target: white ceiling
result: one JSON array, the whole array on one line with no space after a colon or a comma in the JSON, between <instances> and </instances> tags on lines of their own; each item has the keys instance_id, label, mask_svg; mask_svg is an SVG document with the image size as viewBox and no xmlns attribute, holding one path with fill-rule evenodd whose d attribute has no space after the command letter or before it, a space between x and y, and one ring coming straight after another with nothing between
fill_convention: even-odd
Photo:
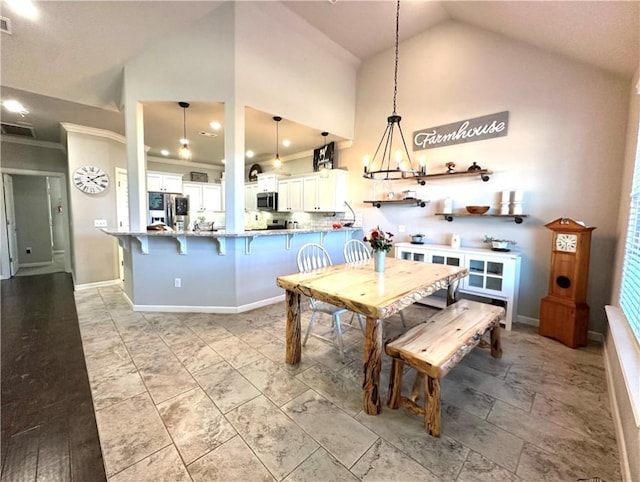
<instances>
[{"instance_id":1,"label":"white ceiling","mask_svg":"<svg viewBox=\"0 0 640 482\"><path fill-rule=\"evenodd\" d=\"M28 122L34 125L38 139L59 142L59 122L68 122L125 133L123 117L119 111L123 65L165 35L188 28L191 22L214 11L222 1L43 1L36 3L41 13L37 23L15 16L2 0L2 15L11 17L14 35L1 34L2 99L17 97L31 112L25 119L2 111L2 122ZM400 38L407 39L449 19L464 22L598 67L630 79L639 65L640 1L544 1L405 1L401 3ZM362 60L393 46L395 27L395 1L285 1L284 5ZM145 106L145 143L153 148L149 154L158 155L160 148L177 151L177 139L182 136L182 111L175 103L155 103ZM223 155L223 130L214 138L197 136L199 130L211 131L209 120L222 120L220 104L191 104L187 112L187 125L197 162L218 163ZM259 157L269 158L275 149L275 125L271 118L279 113L262 113L248 109L246 143ZM280 123L280 139L291 138L293 147L280 149L281 156L322 145L324 138L316 131L285 120ZM328 141L340 139L329 135Z\"/></svg>"}]
</instances>

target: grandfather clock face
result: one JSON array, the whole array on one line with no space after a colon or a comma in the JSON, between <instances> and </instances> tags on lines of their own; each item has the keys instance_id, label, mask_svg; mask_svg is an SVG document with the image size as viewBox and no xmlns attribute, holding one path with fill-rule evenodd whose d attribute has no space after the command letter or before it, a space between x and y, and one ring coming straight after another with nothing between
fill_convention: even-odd
<instances>
[{"instance_id":1,"label":"grandfather clock face","mask_svg":"<svg viewBox=\"0 0 640 482\"><path fill-rule=\"evenodd\" d=\"M556 233L555 238L555 251L574 253L576 252L578 243L578 235L569 233Z\"/></svg>"}]
</instances>

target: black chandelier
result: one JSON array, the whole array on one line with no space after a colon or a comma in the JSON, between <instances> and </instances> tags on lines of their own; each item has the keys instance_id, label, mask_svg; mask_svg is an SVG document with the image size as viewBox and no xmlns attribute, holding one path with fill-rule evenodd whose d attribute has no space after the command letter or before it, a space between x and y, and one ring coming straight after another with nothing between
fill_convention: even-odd
<instances>
[{"instance_id":1,"label":"black chandelier","mask_svg":"<svg viewBox=\"0 0 640 482\"><path fill-rule=\"evenodd\" d=\"M396 102L398 82L399 21L400 0L398 0L396 14L395 53L393 107L393 113L387 119L387 126L372 159L365 155L363 177L372 180L390 180L415 179L423 185L424 181L419 178L425 174L424 169L418 170L414 169L400 124L401 118L396 111ZM404 148L404 153L398 148L392 160L394 129L396 125ZM379 158L377 157L383 145L384 147Z\"/></svg>"}]
</instances>

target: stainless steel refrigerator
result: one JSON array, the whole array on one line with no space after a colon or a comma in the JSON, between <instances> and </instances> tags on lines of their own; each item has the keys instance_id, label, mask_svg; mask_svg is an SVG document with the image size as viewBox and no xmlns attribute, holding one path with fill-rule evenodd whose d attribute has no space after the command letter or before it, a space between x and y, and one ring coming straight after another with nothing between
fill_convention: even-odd
<instances>
[{"instance_id":1,"label":"stainless steel refrigerator","mask_svg":"<svg viewBox=\"0 0 640 482\"><path fill-rule=\"evenodd\" d=\"M170 193L154 191L148 191L148 224L163 223L174 230L181 231L187 227L189 222L188 216L189 212L189 201L187 197L177 193Z\"/></svg>"}]
</instances>

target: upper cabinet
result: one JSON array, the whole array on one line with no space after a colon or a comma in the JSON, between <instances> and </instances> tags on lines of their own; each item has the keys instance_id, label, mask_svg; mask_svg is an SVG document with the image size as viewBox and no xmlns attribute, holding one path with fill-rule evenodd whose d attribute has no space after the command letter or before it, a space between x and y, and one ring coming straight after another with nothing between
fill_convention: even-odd
<instances>
[{"instance_id":1,"label":"upper cabinet","mask_svg":"<svg viewBox=\"0 0 640 482\"><path fill-rule=\"evenodd\" d=\"M173 173L151 172L147 172L147 191L158 191L174 193L182 193L183 182L182 181L182 175Z\"/></svg>"},{"instance_id":2,"label":"upper cabinet","mask_svg":"<svg viewBox=\"0 0 640 482\"><path fill-rule=\"evenodd\" d=\"M276 192L278 189L278 179L276 174L272 173L264 173L258 174L258 179L257 184L258 188L258 192Z\"/></svg>"},{"instance_id":3,"label":"upper cabinet","mask_svg":"<svg viewBox=\"0 0 640 482\"><path fill-rule=\"evenodd\" d=\"M289 179L284 179L279 181L278 186L278 211L285 212L298 212L303 211L303 178L291 178Z\"/></svg>"},{"instance_id":4,"label":"upper cabinet","mask_svg":"<svg viewBox=\"0 0 640 482\"><path fill-rule=\"evenodd\" d=\"M340 170L326 170L321 173L316 174L303 178L303 210L307 212L343 212L346 200L347 184L347 172Z\"/></svg>"},{"instance_id":5,"label":"upper cabinet","mask_svg":"<svg viewBox=\"0 0 640 482\"><path fill-rule=\"evenodd\" d=\"M222 211L222 189L220 184L204 183L184 182L183 185L183 194L189 197L189 209L191 212L202 211Z\"/></svg>"},{"instance_id":6,"label":"upper cabinet","mask_svg":"<svg viewBox=\"0 0 640 482\"><path fill-rule=\"evenodd\" d=\"M245 183L245 211L257 211L257 201L258 185L255 181L251 183Z\"/></svg>"}]
</instances>

